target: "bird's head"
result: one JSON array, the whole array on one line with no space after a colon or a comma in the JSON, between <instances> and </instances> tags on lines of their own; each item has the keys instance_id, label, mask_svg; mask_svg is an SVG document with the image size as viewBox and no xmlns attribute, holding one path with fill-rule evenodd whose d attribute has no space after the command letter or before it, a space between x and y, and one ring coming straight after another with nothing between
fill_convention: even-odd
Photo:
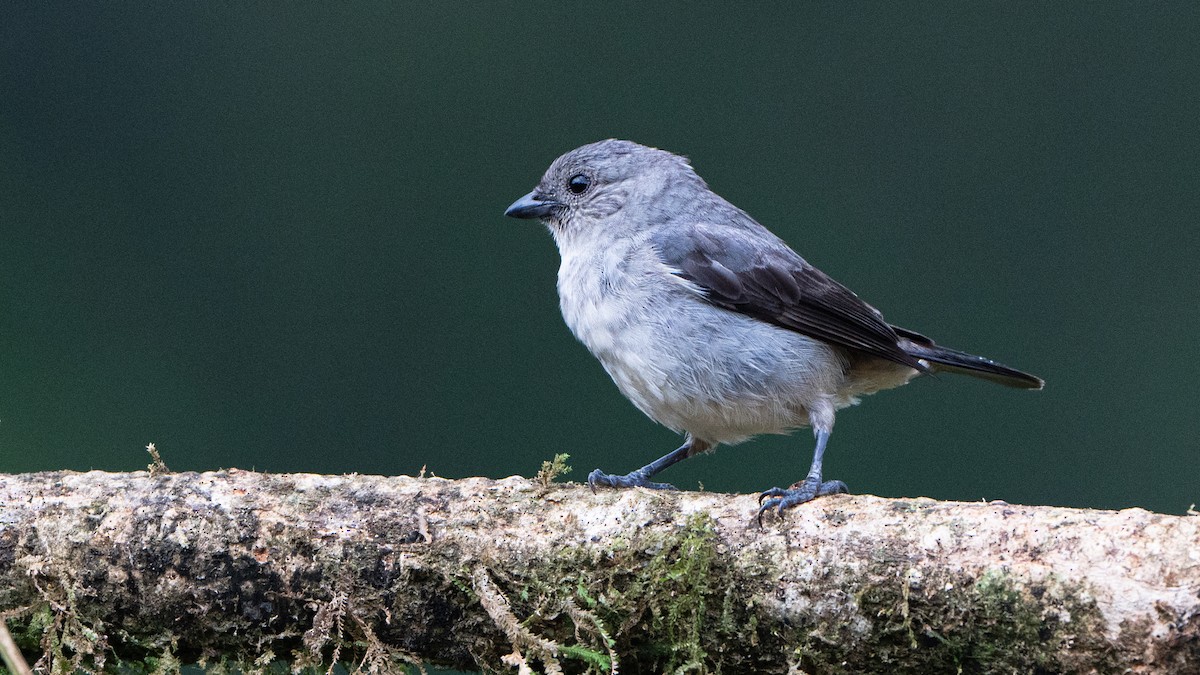
<instances>
[{"instance_id":1,"label":"bird's head","mask_svg":"<svg viewBox=\"0 0 1200 675\"><path fill-rule=\"evenodd\" d=\"M598 227L634 207L638 213L650 216L667 207L663 195L671 190L705 186L683 157L661 150L622 140L609 139L582 146L562 155L552 163L535 189L512 204L505 212L507 216L526 219L541 219L557 237L571 230Z\"/></svg>"}]
</instances>

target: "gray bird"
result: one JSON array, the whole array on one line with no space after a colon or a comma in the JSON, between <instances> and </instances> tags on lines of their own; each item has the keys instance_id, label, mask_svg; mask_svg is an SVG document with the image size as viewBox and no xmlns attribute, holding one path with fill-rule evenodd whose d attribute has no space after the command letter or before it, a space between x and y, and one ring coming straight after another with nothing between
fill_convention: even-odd
<instances>
[{"instance_id":1,"label":"gray bird","mask_svg":"<svg viewBox=\"0 0 1200 675\"><path fill-rule=\"evenodd\" d=\"M571 331L601 363L623 394L651 419L685 436L683 446L631 473L616 476L596 469L588 477L589 486L673 488L649 479L671 465L721 444L736 444L758 434L783 434L811 425L817 440L808 476L788 488L773 487L760 494L759 520L769 509L784 510L819 496L848 491L843 481L822 479L822 460L837 410L858 403L859 397L906 383L918 374L944 371L972 375L1017 388L1041 389L1043 380L978 356L942 347L923 335L888 324L877 310L804 260L783 241L738 208L710 190L684 157L627 141L605 140L572 150L553 162L535 189L509 206L505 216L540 220L549 228L561 255L557 284L562 314Z\"/></svg>"}]
</instances>

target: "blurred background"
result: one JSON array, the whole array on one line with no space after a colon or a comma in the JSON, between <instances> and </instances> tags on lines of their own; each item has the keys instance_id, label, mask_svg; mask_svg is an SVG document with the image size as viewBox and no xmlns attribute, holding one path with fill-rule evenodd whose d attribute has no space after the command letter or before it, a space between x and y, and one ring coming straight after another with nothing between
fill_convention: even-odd
<instances>
[{"instance_id":1,"label":"blurred background","mask_svg":"<svg viewBox=\"0 0 1200 675\"><path fill-rule=\"evenodd\" d=\"M1200 499L1200 417L1196 413L1200 216L1200 10L1194 4L928 5L918 10L853 3L713 6L488 3L243 5L205 3L9 4L0 14L0 472L144 469L154 441L172 470L242 469L342 473L528 476L556 452L570 452L576 482L594 468L624 473L676 447L680 440L634 410L560 320L555 289L558 253L541 225L501 217L558 154L590 141L617 136L686 154L709 184L900 325L1043 376L1047 389L1028 393L952 376L925 378L840 413L825 471L861 493L1182 513ZM746 493L798 480L808 468L813 440L806 432L755 441L691 460L662 475L682 488Z\"/></svg>"}]
</instances>

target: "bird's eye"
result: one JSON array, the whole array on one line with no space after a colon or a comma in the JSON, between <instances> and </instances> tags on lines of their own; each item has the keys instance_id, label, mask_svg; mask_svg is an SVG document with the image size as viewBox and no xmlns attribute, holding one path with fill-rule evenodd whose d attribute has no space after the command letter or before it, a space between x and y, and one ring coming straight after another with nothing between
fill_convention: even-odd
<instances>
[{"instance_id":1,"label":"bird's eye","mask_svg":"<svg viewBox=\"0 0 1200 675\"><path fill-rule=\"evenodd\" d=\"M590 185L590 180L585 174L577 174L568 179L567 186L570 192L577 195L581 194L587 190Z\"/></svg>"}]
</instances>

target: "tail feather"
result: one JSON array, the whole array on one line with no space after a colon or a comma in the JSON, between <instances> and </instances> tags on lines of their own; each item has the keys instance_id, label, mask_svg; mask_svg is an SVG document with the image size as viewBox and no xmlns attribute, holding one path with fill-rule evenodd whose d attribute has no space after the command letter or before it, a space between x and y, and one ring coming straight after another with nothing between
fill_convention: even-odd
<instances>
[{"instance_id":1,"label":"tail feather","mask_svg":"<svg viewBox=\"0 0 1200 675\"><path fill-rule=\"evenodd\" d=\"M1044 384L1043 380L1033 375L1008 367L986 358L939 346L923 335L897 327L892 327L901 338L900 346L907 354L930 363L934 372L950 372L963 374L985 379L1005 385L1018 388L1038 390L1043 388Z\"/></svg>"}]
</instances>

